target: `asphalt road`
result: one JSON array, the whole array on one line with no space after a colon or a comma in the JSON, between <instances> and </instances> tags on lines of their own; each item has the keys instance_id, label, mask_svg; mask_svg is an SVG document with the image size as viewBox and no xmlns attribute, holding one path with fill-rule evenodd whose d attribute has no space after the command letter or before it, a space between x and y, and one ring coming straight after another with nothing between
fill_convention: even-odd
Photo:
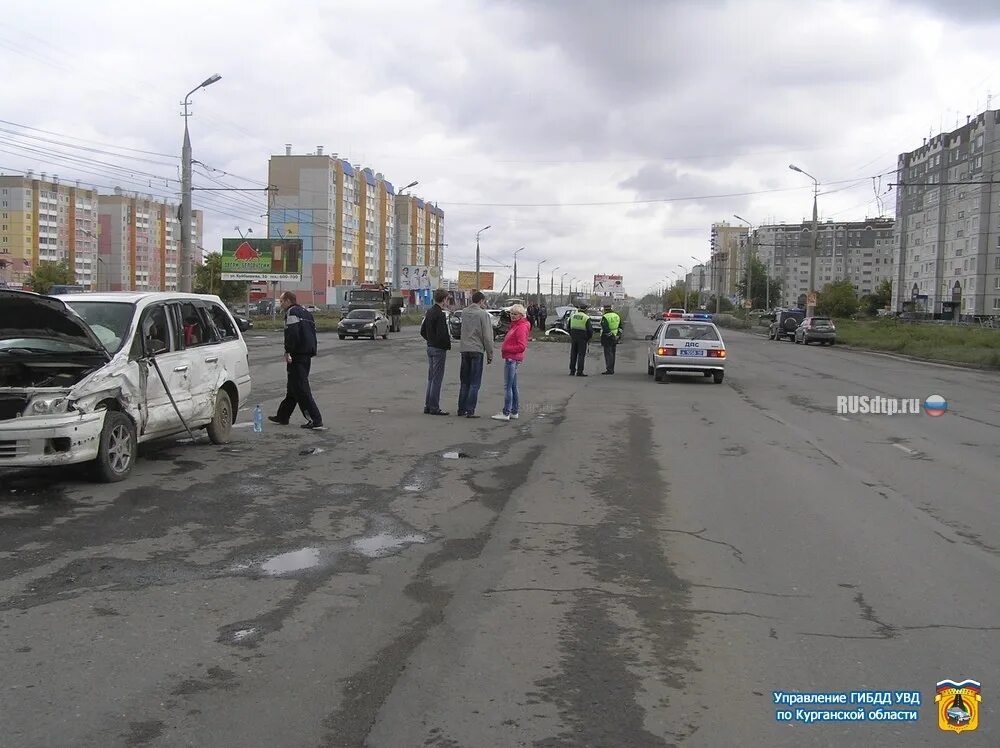
<instances>
[{"instance_id":1,"label":"asphalt road","mask_svg":"<svg viewBox=\"0 0 1000 748\"><path fill-rule=\"evenodd\" d=\"M488 367L477 420L423 416L424 353L414 329L383 341L342 341L323 335L312 378L329 431L316 433L268 424L260 436L242 427L228 448L172 441L150 446L127 484L90 484L77 471L0 473L0 745L7 746L814 746L996 746L1000 741L996 675L1000 674L1000 517L996 511L1000 426L998 376L831 348L803 347L727 331L730 372L720 386L703 377L658 384L645 374L645 342L632 338L620 347L618 375L603 378L595 345L587 379L567 377L568 348L560 343L533 343L521 372L522 418L505 424L488 419L503 403L500 362ZM916 723L806 723L777 720L773 692L848 692L858 690L919 691L923 700ZM937 728L934 684L946 678L983 682L980 729L957 738ZM946 416L837 416L837 394L948 398ZM271 414L285 387L277 335L250 336L255 396ZM449 357L444 406L455 411L459 356ZM654 323L640 320L631 332L650 333Z\"/></svg>"}]
</instances>

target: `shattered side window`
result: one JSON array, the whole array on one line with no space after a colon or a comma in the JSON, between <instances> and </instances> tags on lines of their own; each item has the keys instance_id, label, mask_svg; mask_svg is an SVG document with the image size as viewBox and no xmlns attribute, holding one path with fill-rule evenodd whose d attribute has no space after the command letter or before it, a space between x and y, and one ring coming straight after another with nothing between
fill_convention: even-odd
<instances>
[{"instance_id":1,"label":"shattered side window","mask_svg":"<svg viewBox=\"0 0 1000 748\"><path fill-rule=\"evenodd\" d=\"M210 317L217 331L220 340L230 340L237 339L239 336L228 313L223 308L216 304L210 304Z\"/></svg>"}]
</instances>

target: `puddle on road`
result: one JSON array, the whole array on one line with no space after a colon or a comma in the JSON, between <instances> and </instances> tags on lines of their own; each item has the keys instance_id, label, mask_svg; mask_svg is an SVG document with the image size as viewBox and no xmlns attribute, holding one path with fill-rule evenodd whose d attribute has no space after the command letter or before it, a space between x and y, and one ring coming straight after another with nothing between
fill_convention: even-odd
<instances>
[{"instance_id":1,"label":"puddle on road","mask_svg":"<svg viewBox=\"0 0 1000 748\"><path fill-rule=\"evenodd\" d=\"M299 454L304 456L306 455L319 454L325 452L326 450L322 448L318 447L314 447L301 450Z\"/></svg>"},{"instance_id":2,"label":"puddle on road","mask_svg":"<svg viewBox=\"0 0 1000 748\"><path fill-rule=\"evenodd\" d=\"M262 572L272 577L316 567L320 562L320 549L312 547L296 551L288 552L273 557L261 565Z\"/></svg>"},{"instance_id":3,"label":"puddle on road","mask_svg":"<svg viewBox=\"0 0 1000 748\"><path fill-rule=\"evenodd\" d=\"M394 518L386 515L370 515L368 525L364 534L353 538L322 545L314 545L285 552L259 560L248 560L230 567L230 573L257 575L272 577L288 577L335 566L341 555L353 554L372 559L381 558L399 553L411 545L431 543L432 537L418 532Z\"/></svg>"},{"instance_id":4,"label":"puddle on road","mask_svg":"<svg viewBox=\"0 0 1000 748\"><path fill-rule=\"evenodd\" d=\"M356 540L352 543L352 550L368 558L378 558L393 554L412 544L422 544L427 542L427 536L416 534L401 536L397 536L387 533L380 533L375 535L361 538Z\"/></svg>"},{"instance_id":5,"label":"puddle on road","mask_svg":"<svg viewBox=\"0 0 1000 748\"><path fill-rule=\"evenodd\" d=\"M231 637L234 642L239 643L251 638L256 635L258 629L252 628L248 629L243 629L233 632Z\"/></svg>"},{"instance_id":6,"label":"puddle on road","mask_svg":"<svg viewBox=\"0 0 1000 748\"><path fill-rule=\"evenodd\" d=\"M471 456L463 452L452 451L454 452L447 452L442 455L443 458L448 459L454 459L467 458Z\"/></svg>"}]
</instances>

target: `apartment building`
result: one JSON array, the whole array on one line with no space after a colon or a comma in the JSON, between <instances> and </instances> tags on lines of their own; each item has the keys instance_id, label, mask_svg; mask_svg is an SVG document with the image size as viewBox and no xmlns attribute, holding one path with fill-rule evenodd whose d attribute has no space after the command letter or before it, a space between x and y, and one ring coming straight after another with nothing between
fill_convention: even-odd
<instances>
[{"instance_id":1,"label":"apartment building","mask_svg":"<svg viewBox=\"0 0 1000 748\"><path fill-rule=\"evenodd\" d=\"M177 291L179 272L179 247L181 236L178 205L152 196L127 193L116 187L113 195L99 195L99 243L96 288L102 291ZM202 254L203 214L201 210L192 210L191 242L195 258Z\"/></svg>"},{"instance_id":2,"label":"apartment building","mask_svg":"<svg viewBox=\"0 0 1000 748\"><path fill-rule=\"evenodd\" d=\"M444 258L444 211L415 196L398 195L395 202L397 233L397 251L399 265L417 265L438 268L438 278L443 270Z\"/></svg>"},{"instance_id":3,"label":"apartment building","mask_svg":"<svg viewBox=\"0 0 1000 748\"><path fill-rule=\"evenodd\" d=\"M893 300L893 309L943 315L1000 315L1000 203L994 211L992 187L1000 145L1000 110L990 110L968 119L964 126L925 140L921 147L898 156L895 236L897 256Z\"/></svg>"},{"instance_id":4,"label":"apartment building","mask_svg":"<svg viewBox=\"0 0 1000 748\"><path fill-rule=\"evenodd\" d=\"M707 291L709 287L709 267L704 264L696 264L685 276L685 283L692 295L692 299L695 299L694 305L697 306L701 304L701 295Z\"/></svg>"},{"instance_id":5,"label":"apartment building","mask_svg":"<svg viewBox=\"0 0 1000 748\"><path fill-rule=\"evenodd\" d=\"M711 251L708 278L708 289L714 294L720 294L725 297L732 297L736 295L736 284L739 282L744 265L745 241L749 233L748 227L731 225L726 222L712 224L710 246Z\"/></svg>"},{"instance_id":6,"label":"apartment building","mask_svg":"<svg viewBox=\"0 0 1000 748\"><path fill-rule=\"evenodd\" d=\"M98 196L96 190L76 182L71 184L60 182L58 175L40 173L37 177L30 171L23 175L0 176L0 280L13 287L20 287L40 262L65 262L74 271L76 283L90 289L97 288L98 214Z\"/></svg>"},{"instance_id":7,"label":"apartment building","mask_svg":"<svg viewBox=\"0 0 1000 748\"><path fill-rule=\"evenodd\" d=\"M859 296L873 293L884 280L894 280L894 222L892 218L879 217L858 221L836 222L830 220L817 224L816 257L814 275L815 290L820 291L827 283L848 279ZM774 305L795 306L803 303L809 291L810 263L813 247L813 225L810 220L795 224L764 225L755 230L751 243L758 258L767 268L770 277L782 280L782 299L771 299Z\"/></svg>"},{"instance_id":8,"label":"apartment building","mask_svg":"<svg viewBox=\"0 0 1000 748\"><path fill-rule=\"evenodd\" d=\"M291 145L286 145L285 155L271 156L269 163L269 183L277 189L272 193L269 214L268 236L272 238L300 238L303 243L303 274L301 283L282 283L282 289L295 290L300 300L321 305L336 303L340 297L334 289L370 282L386 283L395 286L403 264L443 264L443 212L412 196L396 196L393 184L380 173L342 159L335 153L327 155L320 146L313 154L293 155Z\"/></svg>"}]
</instances>

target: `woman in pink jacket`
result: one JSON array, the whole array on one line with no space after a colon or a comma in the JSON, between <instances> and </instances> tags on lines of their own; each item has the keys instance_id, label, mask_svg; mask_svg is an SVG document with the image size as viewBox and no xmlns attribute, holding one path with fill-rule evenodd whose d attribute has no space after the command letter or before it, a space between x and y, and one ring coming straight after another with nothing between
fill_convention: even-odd
<instances>
[{"instance_id":1,"label":"woman in pink jacket","mask_svg":"<svg viewBox=\"0 0 1000 748\"><path fill-rule=\"evenodd\" d=\"M501 355L504 361L504 381L505 391L503 411L493 416L493 420L508 421L519 417L519 396L517 382L517 370L523 360L528 344L531 326L526 317L526 311L524 305L516 304L511 307L510 312L512 323L504 339L501 349Z\"/></svg>"}]
</instances>

